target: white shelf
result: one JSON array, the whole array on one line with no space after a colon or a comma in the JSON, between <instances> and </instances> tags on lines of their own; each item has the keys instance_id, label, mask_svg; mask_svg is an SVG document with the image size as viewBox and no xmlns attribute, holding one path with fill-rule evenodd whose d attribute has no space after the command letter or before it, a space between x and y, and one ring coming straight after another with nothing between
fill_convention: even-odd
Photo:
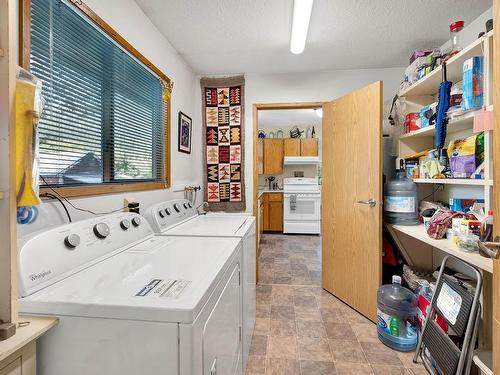
<instances>
[{"instance_id":1,"label":"white shelf","mask_svg":"<svg viewBox=\"0 0 500 375\"><path fill-rule=\"evenodd\" d=\"M484 43L485 39L493 36L493 31L490 31L484 36L476 40L457 54L452 57L446 62L447 68L447 80L454 83L462 80L463 64L466 60L474 56L484 55ZM439 66L430 73L404 90L400 92L399 96L405 97L412 96L417 96L434 95L438 93L439 86L442 81L442 66Z\"/></svg>"},{"instance_id":2,"label":"white shelf","mask_svg":"<svg viewBox=\"0 0 500 375\"><path fill-rule=\"evenodd\" d=\"M463 115L449 120L447 128L447 134L451 134L465 130L473 130L473 123L475 114L483 110L475 111L471 111L464 114ZM418 130L407 133L400 136L400 139L417 138L427 137L432 138L435 136L435 126L433 125L431 126L425 127ZM486 110L489 111L493 111L493 106L488 106Z\"/></svg>"},{"instance_id":3,"label":"white shelf","mask_svg":"<svg viewBox=\"0 0 500 375\"><path fill-rule=\"evenodd\" d=\"M462 251L449 240L447 239L436 240L429 237L425 229L423 224L419 225L411 226L391 225L392 228L411 237L427 244L444 252L452 255L479 268L490 273L493 273L493 263L492 259L484 257L476 253L470 253Z\"/></svg>"},{"instance_id":4,"label":"white shelf","mask_svg":"<svg viewBox=\"0 0 500 375\"><path fill-rule=\"evenodd\" d=\"M457 185L480 186L493 185L493 181L489 180L479 179L413 179L413 182L420 184L444 184Z\"/></svg>"}]
</instances>

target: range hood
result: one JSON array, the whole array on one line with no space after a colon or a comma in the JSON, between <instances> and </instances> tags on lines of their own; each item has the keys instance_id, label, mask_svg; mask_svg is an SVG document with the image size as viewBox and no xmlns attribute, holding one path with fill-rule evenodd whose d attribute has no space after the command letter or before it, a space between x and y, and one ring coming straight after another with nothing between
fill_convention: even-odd
<instances>
[{"instance_id":1,"label":"range hood","mask_svg":"<svg viewBox=\"0 0 500 375\"><path fill-rule=\"evenodd\" d=\"M320 163L321 162L319 158L320 157L314 156L287 156L289 157L284 157L284 165L316 165Z\"/></svg>"}]
</instances>

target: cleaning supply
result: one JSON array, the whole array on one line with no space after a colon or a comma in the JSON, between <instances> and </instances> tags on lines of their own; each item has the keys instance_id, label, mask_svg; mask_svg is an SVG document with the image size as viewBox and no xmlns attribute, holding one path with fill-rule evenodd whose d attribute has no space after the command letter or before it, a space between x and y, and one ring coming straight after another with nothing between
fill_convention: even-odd
<instances>
[{"instance_id":1,"label":"cleaning supply","mask_svg":"<svg viewBox=\"0 0 500 375\"><path fill-rule=\"evenodd\" d=\"M481 108L483 105L483 90L484 59L483 56L474 56L467 60L463 64L463 85L462 108L465 111L473 110Z\"/></svg>"},{"instance_id":2,"label":"cleaning supply","mask_svg":"<svg viewBox=\"0 0 500 375\"><path fill-rule=\"evenodd\" d=\"M447 67L445 61L442 66L442 82L440 85L438 93L438 102L435 127L436 131L435 140L435 146L437 150L443 148L446 137L448 120L447 118L447 114L450 104L450 97L452 82L447 80Z\"/></svg>"},{"instance_id":3,"label":"cleaning supply","mask_svg":"<svg viewBox=\"0 0 500 375\"><path fill-rule=\"evenodd\" d=\"M38 145L36 124L40 111L37 107L41 107L40 101L37 97L41 89L36 78L28 72L22 69L18 69L17 75L15 101L15 113L16 129L15 133L16 151L16 161L15 165L16 177L15 188L16 186L17 206L20 207L31 206L40 204L40 200L38 196Z\"/></svg>"},{"instance_id":4,"label":"cleaning supply","mask_svg":"<svg viewBox=\"0 0 500 375\"><path fill-rule=\"evenodd\" d=\"M418 225L418 188L416 184L407 178L403 159L398 159L399 168L394 179L386 183L384 189L384 218L387 223L403 225Z\"/></svg>"},{"instance_id":5,"label":"cleaning supply","mask_svg":"<svg viewBox=\"0 0 500 375\"><path fill-rule=\"evenodd\" d=\"M392 285L384 285L378 289L377 296L377 328L379 340L386 345L395 350L406 352L412 351L416 348L418 339L417 326L417 318L418 314L417 301L417 296L410 290L401 286L401 277L395 275L392 279Z\"/></svg>"},{"instance_id":6,"label":"cleaning supply","mask_svg":"<svg viewBox=\"0 0 500 375\"><path fill-rule=\"evenodd\" d=\"M468 178L476 171L476 147L477 135L473 135L464 139L458 139L450 142L447 149L448 157L450 162L451 178Z\"/></svg>"}]
</instances>

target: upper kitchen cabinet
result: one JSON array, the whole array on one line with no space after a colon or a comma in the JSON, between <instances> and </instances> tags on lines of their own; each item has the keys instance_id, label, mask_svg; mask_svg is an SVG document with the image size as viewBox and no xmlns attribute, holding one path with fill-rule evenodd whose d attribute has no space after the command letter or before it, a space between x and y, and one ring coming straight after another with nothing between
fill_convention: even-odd
<instances>
[{"instance_id":1,"label":"upper kitchen cabinet","mask_svg":"<svg viewBox=\"0 0 500 375\"><path fill-rule=\"evenodd\" d=\"M291 138L289 139L285 139L284 142L284 156L301 156L301 140L299 139Z\"/></svg>"},{"instance_id":2,"label":"upper kitchen cabinet","mask_svg":"<svg viewBox=\"0 0 500 375\"><path fill-rule=\"evenodd\" d=\"M290 157L301 156L318 156L318 139L314 138L310 138L298 139L291 138L284 140L284 156Z\"/></svg>"},{"instance_id":3,"label":"upper kitchen cabinet","mask_svg":"<svg viewBox=\"0 0 500 375\"><path fill-rule=\"evenodd\" d=\"M303 139L300 139L300 156L318 156L318 139L314 138L307 138Z\"/></svg>"},{"instance_id":4,"label":"upper kitchen cabinet","mask_svg":"<svg viewBox=\"0 0 500 375\"><path fill-rule=\"evenodd\" d=\"M257 144L257 168L258 174L263 174L264 172L264 140L262 139L258 139Z\"/></svg>"},{"instance_id":5,"label":"upper kitchen cabinet","mask_svg":"<svg viewBox=\"0 0 500 375\"><path fill-rule=\"evenodd\" d=\"M278 174L283 174L284 147L284 143L283 139L265 139L263 142L263 174L269 175Z\"/></svg>"}]
</instances>

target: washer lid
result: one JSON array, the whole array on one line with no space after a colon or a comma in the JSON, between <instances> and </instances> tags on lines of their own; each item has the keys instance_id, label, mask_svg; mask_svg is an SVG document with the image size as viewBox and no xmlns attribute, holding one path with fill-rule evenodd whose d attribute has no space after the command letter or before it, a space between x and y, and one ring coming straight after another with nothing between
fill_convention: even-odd
<instances>
[{"instance_id":1,"label":"washer lid","mask_svg":"<svg viewBox=\"0 0 500 375\"><path fill-rule=\"evenodd\" d=\"M165 235L204 236L219 236L240 237L244 237L248 230L255 220L253 216L224 214L216 215L206 214L208 215L200 215L167 230L161 233Z\"/></svg>"},{"instance_id":2,"label":"washer lid","mask_svg":"<svg viewBox=\"0 0 500 375\"><path fill-rule=\"evenodd\" d=\"M208 299L239 249L240 240L235 238L163 237L153 237L135 246L41 290L27 297L19 299L19 312L26 314L43 314L109 318L171 322L192 323Z\"/></svg>"}]
</instances>

